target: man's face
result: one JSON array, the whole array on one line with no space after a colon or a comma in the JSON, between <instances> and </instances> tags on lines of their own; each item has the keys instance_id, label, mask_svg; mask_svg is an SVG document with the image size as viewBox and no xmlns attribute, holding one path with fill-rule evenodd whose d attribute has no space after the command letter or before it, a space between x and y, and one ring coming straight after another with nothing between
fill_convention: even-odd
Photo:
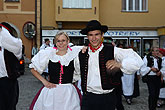
<instances>
[{"instance_id":1,"label":"man's face","mask_svg":"<svg viewBox=\"0 0 165 110\"><path fill-rule=\"evenodd\" d=\"M49 40L45 42L47 46L48 44L49 46L50 41Z\"/></svg>"},{"instance_id":2,"label":"man's face","mask_svg":"<svg viewBox=\"0 0 165 110\"><path fill-rule=\"evenodd\" d=\"M89 31L87 35L89 41L92 47L97 48L101 42L102 40L103 35L100 30L96 30L92 31Z\"/></svg>"},{"instance_id":3,"label":"man's face","mask_svg":"<svg viewBox=\"0 0 165 110\"><path fill-rule=\"evenodd\" d=\"M155 58L156 57L157 57L159 53L159 49L155 47L154 49L153 47L152 54Z\"/></svg>"}]
</instances>

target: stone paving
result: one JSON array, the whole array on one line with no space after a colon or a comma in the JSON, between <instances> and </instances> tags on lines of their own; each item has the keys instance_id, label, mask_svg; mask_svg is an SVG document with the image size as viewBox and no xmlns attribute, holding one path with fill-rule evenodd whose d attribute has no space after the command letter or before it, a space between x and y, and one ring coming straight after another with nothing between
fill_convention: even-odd
<instances>
[{"instance_id":1,"label":"stone paving","mask_svg":"<svg viewBox=\"0 0 165 110\"><path fill-rule=\"evenodd\" d=\"M18 80L19 80L20 92L19 101L17 105L17 110L29 110L29 107L35 95L42 86L42 84L31 74L30 69L26 68L25 74L21 76ZM148 109L147 105L148 107L147 101L148 91L146 85L147 84L142 83L140 79L140 96L135 99L133 99L133 101L132 105L127 105L127 104L124 99L123 97L123 102L125 109L126 110L148 110ZM159 108L156 110L165 110L165 106L164 104L163 108Z\"/></svg>"}]
</instances>

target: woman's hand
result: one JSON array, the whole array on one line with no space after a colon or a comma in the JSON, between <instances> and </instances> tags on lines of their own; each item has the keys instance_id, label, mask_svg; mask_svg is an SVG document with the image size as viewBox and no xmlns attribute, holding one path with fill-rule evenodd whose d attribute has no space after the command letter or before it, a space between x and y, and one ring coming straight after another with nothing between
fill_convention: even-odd
<instances>
[{"instance_id":1,"label":"woman's hand","mask_svg":"<svg viewBox=\"0 0 165 110\"><path fill-rule=\"evenodd\" d=\"M44 86L48 88L55 88L56 86L57 85L49 82L44 78L35 70L34 69L33 67L31 70L31 71L34 76L43 83Z\"/></svg>"},{"instance_id":2,"label":"woman's hand","mask_svg":"<svg viewBox=\"0 0 165 110\"><path fill-rule=\"evenodd\" d=\"M51 83L46 80L43 82L43 85L47 88L55 88L56 86L56 84Z\"/></svg>"}]
</instances>

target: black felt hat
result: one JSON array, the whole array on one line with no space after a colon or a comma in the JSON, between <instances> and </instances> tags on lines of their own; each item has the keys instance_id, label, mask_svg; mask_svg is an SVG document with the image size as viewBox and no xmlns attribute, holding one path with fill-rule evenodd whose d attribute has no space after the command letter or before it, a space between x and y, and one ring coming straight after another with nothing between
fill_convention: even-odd
<instances>
[{"instance_id":1,"label":"black felt hat","mask_svg":"<svg viewBox=\"0 0 165 110\"><path fill-rule=\"evenodd\" d=\"M95 20L90 20L92 21L89 21L86 27L87 28L82 29L80 32L81 34L86 35L87 35L89 31L100 30L105 33L106 31L107 33L108 27L105 25L101 25L99 21Z\"/></svg>"}]
</instances>

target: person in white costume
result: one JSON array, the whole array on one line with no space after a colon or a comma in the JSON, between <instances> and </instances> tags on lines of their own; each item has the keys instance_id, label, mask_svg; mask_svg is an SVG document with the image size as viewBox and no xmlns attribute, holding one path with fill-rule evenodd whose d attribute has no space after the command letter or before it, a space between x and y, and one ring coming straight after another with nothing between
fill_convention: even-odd
<instances>
[{"instance_id":1,"label":"person in white costume","mask_svg":"<svg viewBox=\"0 0 165 110\"><path fill-rule=\"evenodd\" d=\"M75 87L72 83L80 79L80 73L78 55L82 48L83 47L74 46L70 48L68 45L70 41L69 37L68 36L65 32L61 31L59 31L55 37L55 41L56 47L49 47L44 50L41 50L32 58L31 63L29 66L31 69L32 74L39 80L43 83L44 86L40 91L35 102L33 102L30 108L30 110L80 110L80 101L79 96ZM48 66L50 80L48 81L45 79L40 75Z\"/></svg>"},{"instance_id":2,"label":"person in white costume","mask_svg":"<svg viewBox=\"0 0 165 110\"><path fill-rule=\"evenodd\" d=\"M16 68L19 68L19 60L21 59L22 55L22 40L15 35L14 36L13 32L15 29L9 23L3 22L1 23L0 24L0 110L16 110L16 105L18 101L19 93L19 87L17 78L19 77L19 70Z\"/></svg>"},{"instance_id":3,"label":"person in white costume","mask_svg":"<svg viewBox=\"0 0 165 110\"><path fill-rule=\"evenodd\" d=\"M126 102L130 105L132 103L132 99L131 96L133 95L134 87L134 82L135 74L129 74L123 73L122 80L122 86L123 94L126 99Z\"/></svg>"},{"instance_id":4,"label":"person in white costume","mask_svg":"<svg viewBox=\"0 0 165 110\"><path fill-rule=\"evenodd\" d=\"M48 47L53 47L52 44L51 44L49 39L47 37L45 40L44 38L44 43L41 45L40 50L43 50L47 48Z\"/></svg>"},{"instance_id":5,"label":"person in white costume","mask_svg":"<svg viewBox=\"0 0 165 110\"><path fill-rule=\"evenodd\" d=\"M158 56L159 52L159 48L157 47L152 47L151 50L152 51L143 58L144 64L141 68L140 70L140 74L143 76L147 74L148 74L146 83L147 85L149 94L148 99L148 104L149 110L156 110L157 105L157 101L159 97L160 88L161 82L162 66L162 59Z\"/></svg>"},{"instance_id":6,"label":"person in white costume","mask_svg":"<svg viewBox=\"0 0 165 110\"><path fill-rule=\"evenodd\" d=\"M162 59L162 69L161 70L162 74L162 78L161 79L163 84L163 80L165 83L165 49L160 49L160 55L159 55ZM165 103L165 87L163 87L160 89L159 98L157 104L158 107L160 107L164 105Z\"/></svg>"},{"instance_id":7,"label":"person in white costume","mask_svg":"<svg viewBox=\"0 0 165 110\"><path fill-rule=\"evenodd\" d=\"M35 55L36 55L38 51L37 44L34 44L34 46L32 48L31 58Z\"/></svg>"},{"instance_id":8,"label":"person in white costume","mask_svg":"<svg viewBox=\"0 0 165 110\"><path fill-rule=\"evenodd\" d=\"M86 27L81 30L80 33L87 36L89 43L87 51L83 54L79 54L80 65L81 75L81 85L83 93L81 110L115 110L116 104L116 100L115 87L120 84L121 78L121 74L119 74L113 69L115 68L124 72L128 74L134 74L143 64L143 62L139 55L131 49L123 49L108 45L104 45L103 43L103 39L104 33L106 33L108 29L108 26L102 25L99 21L95 20L92 20L87 23Z\"/></svg>"}]
</instances>

